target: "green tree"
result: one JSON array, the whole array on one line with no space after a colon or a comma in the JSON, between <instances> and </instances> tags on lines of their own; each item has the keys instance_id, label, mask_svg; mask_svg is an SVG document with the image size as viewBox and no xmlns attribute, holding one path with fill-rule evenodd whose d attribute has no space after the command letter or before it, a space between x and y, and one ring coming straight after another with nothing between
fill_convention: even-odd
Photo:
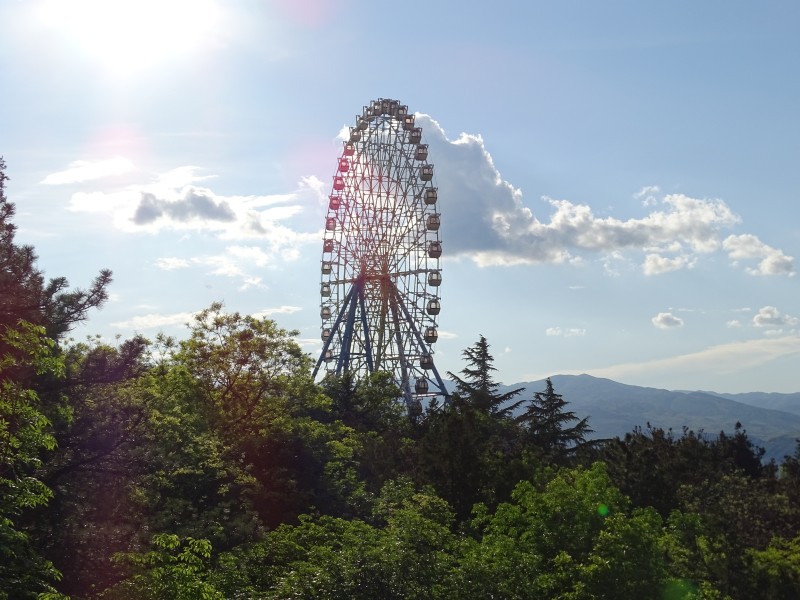
<instances>
[{"instance_id":1,"label":"green tree","mask_svg":"<svg viewBox=\"0 0 800 600\"><path fill-rule=\"evenodd\" d=\"M42 550L64 574L59 590L82 598L114 584L125 575L123 564L111 560L116 553L144 549L154 532L165 532L183 537L207 538L224 548L253 539L260 524L244 495L252 486L236 464L224 458L224 446L214 431L210 430L197 401L197 383L187 371L179 366L162 367L151 364L149 345L138 339L113 348L102 344L78 344L65 351L68 377L74 384L68 388L72 418L57 434L60 449L43 465L42 476L55 493L52 502L36 514L32 524ZM107 374L104 382L98 378L97 369Z\"/></svg>"},{"instance_id":2,"label":"green tree","mask_svg":"<svg viewBox=\"0 0 800 600\"><path fill-rule=\"evenodd\" d=\"M302 516L297 526L284 525L269 533L263 541L221 557L217 585L229 597L293 598L297 600L322 598L349 600L353 599L422 600L441 597L442 587L449 573L455 566L457 538L451 531L453 514L447 503L426 491L416 491L408 481L388 482L378 502L372 524L356 519Z\"/></svg>"},{"instance_id":3,"label":"green tree","mask_svg":"<svg viewBox=\"0 0 800 600\"><path fill-rule=\"evenodd\" d=\"M127 563L137 572L133 575L99 595L105 600L160 600L168 598L178 600L221 600L225 598L209 581L209 567L212 547L208 540L198 540L190 537L182 540L176 535L164 534L156 534L152 542L154 550L144 553L121 553L116 558L121 562Z\"/></svg>"},{"instance_id":4,"label":"green tree","mask_svg":"<svg viewBox=\"0 0 800 600\"><path fill-rule=\"evenodd\" d=\"M766 482L775 478L775 469L772 465L763 466L760 461L763 451L753 445L739 424L735 429L735 434L731 437L722 432L716 438L684 428L681 435L677 436L670 430L653 427L648 423L647 429L636 428L622 439L617 438L604 446L601 456L609 466L613 479L637 506L654 506L665 519L672 510L680 507L679 493L682 486L692 486L699 490L729 474L741 474L751 478L764 478Z\"/></svg>"},{"instance_id":5,"label":"green tree","mask_svg":"<svg viewBox=\"0 0 800 600\"><path fill-rule=\"evenodd\" d=\"M358 460L360 476L370 493L377 494L386 481L413 473L416 453L415 437L418 429L416 422L408 414L402 395L391 374L386 372L378 372L358 381L349 372L339 377L327 376L322 383L326 395L332 399L330 417L353 429L359 442Z\"/></svg>"},{"instance_id":6,"label":"green tree","mask_svg":"<svg viewBox=\"0 0 800 600\"><path fill-rule=\"evenodd\" d=\"M474 524L480 540L470 546L461 562L456 591L451 597L490 598L541 598L571 600L596 598L633 599L658 597L668 578L660 547L661 519L652 509L631 509L629 500L614 487L602 463L596 463L589 469L563 470L541 486L528 481L517 484L510 502L501 504L493 514L477 509Z\"/></svg>"},{"instance_id":7,"label":"green tree","mask_svg":"<svg viewBox=\"0 0 800 600\"><path fill-rule=\"evenodd\" d=\"M800 597L800 535L791 539L774 538L766 549L762 550L748 549L752 576L751 588L752 598L756 596L773 600L792 600Z\"/></svg>"},{"instance_id":8,"label":"green tree","mask_svg":"<svg viewBox=\"0 0 800 600\"><path fill-rule=\"evenodd\" d=\"M20 526L20 521L30 510L47 503L53 493L38 477L42 451L55 448L55 440L49 431L49 421L40 409L39 398L30 381L21 381L18 376L21 371L38 377L47 373L57 376L64 369L61 360L52 354L53 341L45 337L43 328L21 321L13 328L0 329L0 392L0 598L11 592L18 598L34 598L38 593L51 590L50 583L60 577L50 562L42 558L30 543L30 537Z\"/></svg>"},{"instance_id":9,"label":"green tree","mask_svg":"<svg viewBox=\"0 0 800 600\"><path fill-rule=\"evenodd\" d=\"M526 442L534 444L549 460L562 464L580 448L586 445L586 436L593 432L588 423L588 417L579 420L574 412L566 410L567 403L560 394L555 393L551 380L547 378L545 392L535 392L522 413L516 420L524 426Z\"/></svg>"},{"instance_id":10,"label":"green tree","mask_svg":"<svg viewBox=\"0 0 800 600\"><path fill-rule=\"evenodd\" d=\"M490 416L468 406L457 407L451 404L429 414L424 421L417 454L418 468L421 481L434 487L437 493L451 504L455 510L460 522L469 518L474 504L482 501L493 506L497 501L495 483L498 473L492 467L491 460L495 453L495 446L500 438L492 434L499 424Z\"/></svg>"},{"instance_id":11,"label":"green tree","mask_svg":"<svg viewBox=\"0 0 800 600\"><path fill-rule=\"evenodd\" d=\"M800 506L800 440L797 440L794 456L785 456L779 470L779 484L781 489L790 499L794 504Z\"/></svg>"},{"instance_id":12,"label":"green tree","mask_svg":"<svg viewBox=\"0 0 800 600\"><path fill-rule=\"evenodd\" d=\"M87 290L76 289L68 290L69 284L65 277L52 278L47 283L37 264L37 257L32 246L25 245L21 246L15 243L16 226L12 222L15 211L15 205L7 200L5 193L5 183L8 179L4 160L0 156L0 291L0 328L15 327L19 320L44 327L46 335L54 340L58 340L76 324L85 320L89 310L101 306L107 299L107 288L111 281L111 272L103 269ZM0 346L0 354L5 350Z\"/></svg>"},{"instance_id":13,"label":"green tree","mask_svg":"<svg viewBox=\"0 0 800 600\"><path fill-rule=\"evenodd\" d=\"M6 553L0 572L0 589L11 590L20 598L46 589L43 579L57 577L55 570L28 545L29 535L26 525L34 510L49 501L51 492L41 479L42 460L55 446L53 422L66 422L71 417L64 386L59 343L66 332L86 318L90 309L101 306L107 297L106 289L111 280L111 272L103 270L87 290L69 290L66 278L60 277L46 281L37 264L37 257L32 247L15 243L16 227L12 221L16 208L5 196L5 162L0 157L0 527L6 540L0 541L0 552Z\"/></svg>"},{"instance_id":14,"label":"green tree","mask_svg":"<svg viewBox=\"0 0 800 600\"><path fill-rule=\"evenodd\" d=\"M427 413L421 423L417 456L420 480L433 486L437 493L452 505L460 522L468 519L474 504L481 502L493 507L499 502L507 499L513 487L526 470L521 458L520 428L509 414L522 403L513 399L523 390L521 388L504 393L498 391L500 384L493 379L495 369L486 339L482 335L477 343L463 352L468 365L461 371L462 377L449 373L456 383L456 390L448 404Z\"/></svg>"},{"instance_id":15,"label":"green tree","mask_svg":"<svg viewBox=\"0 0 800 600\"><path fill-rule=\"evenodd\" d=\"M520 388L503 393L498 393L499 383L494 380L493 373L497 370L493 365L494 359L489 351L490 345L482 334L476 343L462 352L467 364L460 372L462 377L448 371L448 376L456 383L456 393L453 401L457 403L465 403L483 412L499 416L507 416L520 405L521 401L507 404L525 388Z\"/></svg>"},{"instance_id":16,"label":"green tree","mask_svg":"<svg viewBox=\"0 0 800 600\"><path fill-rule=\"evenodd\" d=\"M330 418L331 402L311 378L311 359L303 353L295 339L296 332L283 330L272 320L224 312L221 304L216 303L196 316L189 339L181 342L172 358L175 365L186 370L195 381L198 406L210 430L214 432L222 445L222 456L227 463L235 466L249 484L247 498L265 524L271 527L295 519L298 515L315 509L324 513L339 512L344 515L350 507L357 508L365 502L364 485L358 475L358 456L361 442L350 427Z\"/></svg>"}]
</instances>

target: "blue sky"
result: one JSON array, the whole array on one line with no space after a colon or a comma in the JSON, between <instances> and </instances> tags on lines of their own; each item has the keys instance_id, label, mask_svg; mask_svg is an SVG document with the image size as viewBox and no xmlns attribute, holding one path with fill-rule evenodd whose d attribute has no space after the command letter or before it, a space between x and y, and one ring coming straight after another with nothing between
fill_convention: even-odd
<instances>
[{"instance_id":1,"label":"blue sky","mask_svg":"<svg viewBox=\"0 0 800 600\"><path fill-rule=\"evenodd\" d=\"M564 373L588 373L642 386L723 391L800 391L800 306L798 300L800 157L800 6L795 2L433 2L150 0L3 0L0 4L0 152L8 164L8 196L18 207L18 240L35 245L47 275L66 275L74 285L85 286L102 267L115 271L112 298L76 335L183 334L191 314L220 299L229 310L271 316L284 328L295 329L308 353L319 353L319 244L342 131L373 98L397 98L417 114L437 173L444 245L441 332L435 358L441 372L462 368L460 352L484 334L490 342L500 380L509 383Z\"/></svg>"}]
</instances>

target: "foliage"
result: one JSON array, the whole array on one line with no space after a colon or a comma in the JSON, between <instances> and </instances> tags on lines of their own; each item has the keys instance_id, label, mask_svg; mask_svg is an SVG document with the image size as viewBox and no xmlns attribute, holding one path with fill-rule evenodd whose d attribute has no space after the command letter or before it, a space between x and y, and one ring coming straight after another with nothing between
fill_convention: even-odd
<instances>
[{"instance_id":1,"label":"foliage","mask_svg":"<svg viewBox=\"0 0 800 600\"><path fill-rule=\"evenodd\" d=\"M5 173L5 163L0 156L0 291L0 328L14 327L18 321L25 321L45 328L46 336L57 341L76 324L86 319L89 310L100 306L108 299L107 288L113 278L110 270L102 270L87 290L77 289L69 290L69 281L63 277L54 278L46 282L36 263L38 259L32 246L20 246L15 243L16 226L12 222L16 207L5 197L5 181L9 178ZM4 353L4 348L0 345L0 354Z\"/></svg>"},{"instance_id":2,"label":"foliage","mask_svg":"<svg viewBox=\"0 0 800 600\"><path fill-rule=\"evenodd\" d=\"M15 328L8 327L0 333L0 347L6 351L0 358L0 590L14 590L18 597L35 597L37 593L51 590L50 582L61 577L50 562L38 555L30 544L29 536L20 528L19 522L31 509L47 503L51 496L51 491L36 474L41 463L40 451L55 449L55 438L48 432L49 421L41 411L37 393L29 387L32 382L19 379L20 371L37 375L51 374L56 376L62 372L62 362L52 354L53 342L44 336L43 328L20 321Z\"/></svg>"},{"instance_id":3,"label":"foliage","mask_svg":"<svg viewBox=\"0 0 800 600\"><path fill-rule=\"evenodd\" d=\"M208 581L208 570L211 554L211 544L206 540L197 540L190 537L182 540L176 535L158 534L152 538L153 550L142 554L124 553L117 555L117 560L130 564L138 573L106 590L100 597L109 600L160 600L166 598L178 600L221 600L225 597Z\"/></svg>"},{"instance_id":4,"label":"foliage","mask_svg":"<svg viewBox=\"0 0 800 600\"><path fill-rule=\"evenodd\" d=\"M499 383L494 380L492 374L496 369L493 365L494 358L489 351L490 345L482 334L476 343L462 352L467 364L461 371L462 377L448 371L448 375L456 384L456 392L454 400L457 404L463 402L483 412L506 416L510 414L521 402L508 403L524 389L520 388L502 394L498 394Z\"/></svg>"},{"instance_id":5,"label":"foliage","mask_svg":"<svg viewBox=\"0 0 800 600\"><path fill-rule=\"evenodd\" d=\"M526 441L532 444L551 460L561 464L578 449L587 444L586 436L593 432L589 426L587 417L580 419L571 411L566 410L567 403L560 394L555 393L551 380L547 378L545 392L535 392L522 414L516 420L524 426ZM569 426L573 421L579 421Z\"/></svg>"},{"instance_id":6,"label":"foliage","mask_svg":"<svg viewBox=\"0 0 800 600\"><path fill-rule=\"evenodd\" d=\"M472 598L646 598L665 583L665 571L659 545L662 521L654 511L647 509L630 511L629 502L612 484L602 464L597 463L587 470L579 469L563 471L541 488L532 482L522 482L515 488L511 502L500 505L493 516L479 510L474 525L481 533L481 540L471 548L464 560L463 577L468 575Z\"/></svg>"},{"instance_id":7,"label":"foliage","mask_svg":"<svg viewBox=\"0 0 800 600\"><path fill-rule=\"evenodd\" d=\"M800 535L789 540L775 537L765 550L748 549L748 554L752 564L752 592L765 598L790 600L800 597Z\"/></svg>"},{"instance_id":8,"label":"foliage","mask_svg":"<svg viewBox=\"0 0 800 600\"><path fill-rule=\"evenodd\" d=\"M677 436L670 430L666 431L649 425L646 430L638 428L621 439L617 438L605 446L601 456L609 465L612 478L637 506L654 506L666 519L672 510L680 507L681 487L688 486L698 489L707 488L709 484L720 480L724 475L738 473L750 478L770 480L775 476L775 466L762 464L763 449L755 447L738 423L733 437L721 432L716 438L684 429L681 436Z\"/></svg>"},{"instance_id":9,"label":"foliage","mask_svg":"<svg viewBox=\"0 0 800 600\"><path fill-rule=\"evenodd\" d=\"M382 525L371 525L363 521L328 517L302 517L298 526L284 525L267 535L264 541L222 558L221 588L229 598L237 594L279 599L290 598L369 599L436 598L442 581L453 567L456 538L450 529L453 515L446 503L427 492L416 492L407 482L387 483L376 514Z\"/></svg>"},{"instance_id":10,"label":"foliage","mask_svg":"<svg viewBox=\"0 0 800 600\"><path fill-rule=\"evenodd\" d=\"M336 376L329 375L322 382L323 389L332 402L329 417L333 428L338 423L353 430L350 439L353 450L352 458L355 462L356 472L350 472L363 482L363 496L358 502L360 510L349 513L364 516L368 513L366 495L373 496L378 493L386 482L412 472L416 454L414 441L419 427L407 412L401 393L390 373L378 372L360 381L355 381L351 374Z\"/></svg>"},{"instance_id":11,"label":"foliage","mask_svg":"<svg viewBox=\"0 0 800 600\"><path fill-rule=\"evenodd\" d=\"M529 473L531 467L524 459L524 448L520 445L519 428L512 419L485 412L468 404L455 403L428 414L421 426L418 443L416 471L421 482L431 485L437 493L453 506L459 519L463 521L468 519L475 503L482 502L490 506L507 499L514 485Z\"/></svg>"}]
</instances>

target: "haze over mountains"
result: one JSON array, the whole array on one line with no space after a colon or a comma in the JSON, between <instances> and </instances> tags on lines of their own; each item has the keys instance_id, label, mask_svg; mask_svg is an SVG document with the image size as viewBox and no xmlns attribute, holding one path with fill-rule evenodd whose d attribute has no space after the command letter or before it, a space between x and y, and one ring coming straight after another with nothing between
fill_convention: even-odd
<instances>
[{"instance_id":1,"label":"haze over mountains","mask_svg":"<svg viewBox=\"0 0 800 600\"><path fill-rule=\"evenodd\" d=\"M685 426L696 432L702 431L715 436L721 431L732 434L737 422L741 424L754 443L766 449L765 459L773 458L779 462L787 455L795 454L796 441L800 436L800 393L784 394L758 392L735 394L725 394L706 391L675 391L629 385L585 375L556 375L551 377L554 388L569 403L568 408L580 418L589 415L589 423L594 432L592 438L622 437L638 426L644 428L648 425L672 430L679 436ZM533 393L545 390L545 380L500 386L502 392L521 387L525 389L518 398L529 399Z\"/></svg>"}]
</instances>

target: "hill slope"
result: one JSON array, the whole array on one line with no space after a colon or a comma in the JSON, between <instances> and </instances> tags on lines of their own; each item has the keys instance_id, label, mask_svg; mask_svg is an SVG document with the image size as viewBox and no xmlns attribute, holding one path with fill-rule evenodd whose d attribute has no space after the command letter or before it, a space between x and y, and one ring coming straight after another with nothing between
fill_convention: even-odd
<instances>
[{"instance_id":1,"label":"hill slope","mask_svg":"<svg viewBox=\"0 0 800 600\"><path fill-rule=\"evenodd\" d=\"M737 422L741 423L753 441L767 449L767 457L780 461L785 454L793 454L795 439L800 437L800 414L756 405L710 392L684 392L628 385L587 375L558 375L550 377L555 389L569 403L568 408L579 417L589 416L589 423L594 431L592 438L622 437L637 426L645 427L649 422L652 426L673 430L679 436L683 427L716 435L721 431L732 433ZM502 387L502 391L522 387L526 388L519 397L526 399L531 398L533 393L545 389L544 380L524 382ZM756 402L771 394L738 394L733 397L746 397Z\"/></svg>"},{"instance_id":2,"label":"hill slope","mask_svg":"<svg viewBox=\"0 0 800 600\"><path fill-rule=\"evenodd\" d=\"M712 392L706 392L715 395L742 403L769 409L778 410L800 415L800 393L775 393L755 392L731 394Z\"/></svg>"}]
</instances>

